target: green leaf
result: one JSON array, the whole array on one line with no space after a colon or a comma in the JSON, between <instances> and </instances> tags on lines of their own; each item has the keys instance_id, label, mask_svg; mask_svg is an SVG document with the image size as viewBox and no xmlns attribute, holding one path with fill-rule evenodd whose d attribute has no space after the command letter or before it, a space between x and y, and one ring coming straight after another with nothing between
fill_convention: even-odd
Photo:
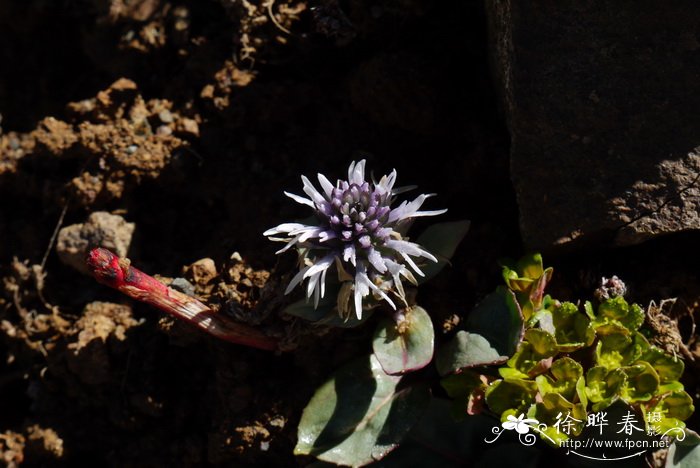
<instances>
[{"instance_id":1,"label":"green leaf","mask_svg":"<svg viewBox=\"0 0 700 468\"><path fill-rule=\"evenodd\" d=\"M539 279L544 273L542 254L536 253L535 254L525 255L519 259L516 266L518 271L522 277L533 279Z\"/></svg>"},{"instance_id":2,"label":"green leaf","mask_svg":"<svg viewBox=\"0 0 700 468\"><path fill-rule=\"evenodd\" d=\"M523 320L520 309L513 293L503 286L499 286L495 291L484 298L470 313L466 322L467 330L477 333L487 339L491 345L503 355L509 356L514 353L523 335Z\"/></svg>"},{"instance_id":3,"label":"green leaf","mask_svg":"<svg viewBox=\"0 0 700 468\"><path fill-rule=\"evenodd\" d=\"M469 332L461 330L449 342L438 351L436 358L436 365L439 373L443 376L463 369L486 365L500 364L507 360L508 356L500 354L496 349L492 347L488 340L479 334Z\"/></svg>"},{"instance_id":4,"label":"green leaf","mask_svg":"<svg viewBox=\"0 0 700 468\"><path fill-rule=\"evenodd\" d=\"M555 337L560 352L570 352L592 344L595 338L595 331L589 318L585 315L580 313L576 305L569 302L564 302L558 307L554 308L551 312L553 326L555 330Z\"/></svg>"},{"instance_id":5,"label":"green leaf","mask_svg":"<svg viewBox=\"0 0 700 468\"><path fill-rule=\"evenodd\" d=\"M627 376L620 368L609 370L604 367L594 367L589 369L586 375L586 395L593 404L591 409L595 412L605 409L618 400L627 381Z\"/></svg>"},{"instance_id":6,"label":"green leaf","mask_svg":"<svg viewBox=\"0 0 700 468\"><path fill-rule=\"evenodd\" d=\"M514 353L522 337L523 329L523 323L521 314L513 293L506 288L502 286L485 298L471 311L467 320L466 327L468 331L460 331L444 346L438 352L436 358L436 364L441 375L476 366L498 364L506 361L508 357Z\"/></svg>"},{"instance_id":7,"label":"green leaf","mask_svg":"<svg viewBox=\"0 0 700 468\"><path fill-rule=\"evenodd\" d=\"M398 324L391 318L385 318L380 321L374 335L373 344L373 350L382 367L387 374L400 374L416 370L425 367L432 360L434 348L434 331L430 316L424 309L418 306L414 307L405 311L403 321Z\"/></svg>"},{"instance_id":8,"label":"green leaf","mask_svg":"<svg viewBox=\"0 0 700 468\"><path fill-rule=\"evenodd\" d=\"M638 330L644 321L644 311L636 304L631 305L621 296L606 300L599 305L596 317L593 321L594 328L598 331L599 327L610 324L616 324L621 326L632 332Z\"/></svg>"},{"instance_id":9,"label":"green leaf","mask_svg":"<svg viewBox=\"0 0 700 468\"><path fill-rule=\"evenodd\" d=\"M515 368L507 367L501 367L497 370L502 378L507 380L518 379L529 379L529 375Z\"/></svg>"},{"instance_id":10,"label":"green leaf","mask_svg":"<svg viewBox=\"0 0 700 468\"><path fill-rule=\"evenodd\" d=\"M649 404L643 405L646 414L656 414L660 416L660 420L652 423L653 427L661 434L668 433L669 436L682 438L684 433L682 432L685 427L684 421L690 417L694 411L694 407L692 399L685 391L676 391L662 396L659 401L652 400Z\"/></svg>"},{"instance_id":11,"label":"green leaf","mask_svg":"<svg viewBox=\"0 0 700 468\"><path fill-rule=\"evenodd\" d=\"M676 440L669 448L666 461L665 468L697 468L700 464L700 444L696 445L685 445L679 444Z\"/></svg>"},{"instance_id":12,"label":"green leaf","mask_svg":"<svg viewBox=\"0 0 700 468\"><path fill-rule=\"evenodd\" d=\"M638 332L631 336L627 336L622 332L626 330L619 325L612 325L606 326L606 330L611 332L608 334L600 336L600 340L597 345L595 355L597 364L605 367L609 369L614 369L630 365L640 358L649 346L645 338ZM612 327L617 327L617 331L612 331Z\"/></svg>"},{"instance_id":13,"label":"green leaf","mask_svg":"<svg viewBox=\"0 0 700 468\"><path fill-rule=\"evenodd\" d=\"M671 356L655 346L650 346L648 350L642 355L641 359L650 363L659 375L662 384L676 381L680 378L684 370L684 362L676 356Z\"/></svg>"},{"instance_id":14,"label":"green leaf","mask_svg":"<svg viewBox=\"0 0 700 468\"><path fill-rule=\"evenodd\" d=\"M542 258L540 254L533 254L524 256L516 262L509 260L501 260L503 277L508 287L513 290L519 292L523 292L529 289L536 280L543 276L544 271Z\"/></svg>"},{"instance_id":15,"label":"green leaf","mask_svg":"<svg viewBox=\"0 0 700 468\"><path fill-rule=\"evenodd\" d=\"M550 393L542 397L542 401L537 403L530 408L527 414L528 417L536 419L541 423L545 423L548 427L543 431L549 437L541 437L550 444L558 447L562 441L567 440L570 436L579 435L585 426L587 415L585 408L580 404L573 404L561 395L554 393ZM562 428L562 423L566 426ZM559 426L555 425L559 422ZM569 418L567 421L567 414Z\"/></svg>"},{"instance_id":16,"label":"green leaf","mask_svg":"<svg viewBox=\"0 0 700 468\"><path fill-rule=\"evenodd\" d=\"M559 394L568 400L573 401L576 390L576 386L583 373L582 365L567 356L554 361L550 369L553 378L547 375L540 375L535 378L539 390L542 395L553 393Z\"/></svg>"},{"instance_id":17,"label":"green leaf","mask_svg":"<svg viewBox=\"0 0 700 468\"><path fill-rule=\"evenodd\" d=\"M426 276L417 278L418 283L421 284L434 277L446 266L456 250L457 247L469 230L470 222L465 220L460 221L448 222L434 224L428 227L417 239L417 243L437 258L438 262L429 262L420 268Z\"/></svg>"},{"instance_id":18,"label":"green leaf","mask_svg":"<svg viewBox=\"0 0 700 468\"><path fill-rule=\"evenodd\" d=\"M397 446L422 414L430 399L428 390L425 386L398 387L402 377L386 375L376 358L372 355L354 361L340 369L318 389L304 410L298 428L298 441L293 453L300 455L312 455L324 461L351 466L363 466L383 457Z\"/></svg>"},{"instance_id":19,"label":"green leaf","mask_svg":"<svg viewBox=\"0 0 700 468\"><path fill-rule=\"evenodd\" d=\"M551 278L553 272L552 268L543 269L542 258L540 254L532 254L522 258L516 263L509 261L502 262L503 266L503 277L508 288L516 293L517 300L522 309L522 314L527 322L530 318L542 308L544 291Z\"/></svg>"},{"instance_id":20,"label":"green leaf","mask_svg":"<svg viewBox=\"0 0 700 468\"><path fill-rule=\"evenodd\" d=\"M517 351L507 362L508 366L529 377L533 377L547 371L551 365L552 359L551 355L546 356L537 352L534 348L532 343L523 341ZM512 373L510 372L506 373L506 369L502 368L498 370L502 376L507 377Z\"/></svg>"},{"instance_id":21,"label":"green leaf","mask_svg":"<svg viewBox=\"0 0 700 468\"><path fill-rule=\"evenodd\" d=\"M526 331L524 340L531 344L535 356L542 359L554 356L558 351L556 339L549 333L543 330L535 328L531 328Z\"/></svg>"},{"instance_id":22,"label":"green leaf","mask_svg":"<svg viewBox=\"0 0 700 468\"><path fill-rule=\"evenodd\" d=\"M655 370L649 363L642 361L637 361L634 365L621 368L627 376L627 380L622 389L622 399L626 402L631 403L643 401L649 401L655 394L659 386L659 377Z\"/></svg>"},{"instance_id":23,"label":"green leaf","mask_svg":"<svg viewBox=\"0 0 700 468\"><path fill-rule=\"evenodd\" d=\"M535 396L537 392L537 386L535 382L530 380L516 379L510 380L498 380L489 385L486 391L486 402L490 409L495 413L502 416L505 412L510 410L517 415L526 412L530 405L535 402Z\"/></svg>"}]
</instances>

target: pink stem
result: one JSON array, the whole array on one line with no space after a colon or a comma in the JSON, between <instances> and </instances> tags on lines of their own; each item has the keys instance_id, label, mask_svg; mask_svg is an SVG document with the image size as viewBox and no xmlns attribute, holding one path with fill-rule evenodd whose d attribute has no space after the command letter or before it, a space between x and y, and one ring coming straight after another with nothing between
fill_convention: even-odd
<instances>
[{"instance_id":1,"label":"pink stem","mask_svg":"<svg viewBox=\"0 0 700 468\"><path fill-rule=\"evenodd\" d=\"M174 316L187 321L216 337L230 342L260 349L273 351L277 349L277 341L265 335L260 331L246 325L238 323L227 317L214 311L194 298L166 286L154 278L131 266L128 259L121 259L107 249L95 248L88 253L87 264L95 279L102 284L109 286L135 299L156 307Z\"/></svg>"}]
</instances>

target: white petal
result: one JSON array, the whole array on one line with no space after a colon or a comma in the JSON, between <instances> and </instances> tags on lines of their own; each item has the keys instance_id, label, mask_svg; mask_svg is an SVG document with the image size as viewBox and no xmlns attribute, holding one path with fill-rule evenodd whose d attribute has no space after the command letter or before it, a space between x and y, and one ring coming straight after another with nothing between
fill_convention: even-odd
<instances>
[{"instance_id":1,"label":"white petal","mask_svg":"<svg viewBox=\"0 0 700 468\"><path fill-rule=\"evenodd\" d=\"M302 179L304 186L303 190L311 199L316 205L320 205L322 203L326 200L317 190L306 176L302 176Z\"/></svg>"},{"instance_id":2,"label":"white petal","mask_svg":"<svg viewBox=\"0 0 700 468\"><path fill-rule=\"evenodd\" d=\"M288 244L284 247L276 252L278 255L285 252L295 245L296 244L297 244L299 237L295 237L295 238L288 242Z\"/></svg>"},{"instance_id":3,"label":"white petal","mask_svg":"<svg viewBox=\"0 0 700 468\"><path fill-rule=\"evenodd\" d=\"M374 248L370 248L368 255L368 260L372 265L379 273L383 273L387 270L387 266L383 258Z\"/></svg>"},{"instance_id":4,"label":"white petal","mask_svg":"<svg viewBox=\"0 0 700 468\"><path fill-rule=\"evenodd\" d=\"M321 242L325 242L332 239L337 238L337 234L334 231L326 230L319 234L319 241Z\"/></svg>"},{"instance_id":5,"label":"white petal","mask_svg":"<svg viewBox=\"0 0 700 468\"><path fill-rule=\"evenodd\" d=\"M296 274L290 282L285 291L285 295L292 291L303 279L305 273L308 269L310 267L304 267Z\"/></svg>"},{"instance_id":6,"label":"white petal","mask_svg":"<svg viewBox=\"0 0 700 468\"><path fill-rule=\"evenodd\" d=\"M384 300L388 302L391 307L396 311L396 307L394 303L384 291L383 291L377 286L365 275L364 275L367 279L367 283L369 286L371 288L379 294Z\"/></svg>"},{"instance_id":7,"label":"white petal","mask_svg":"<svg viewBox=\"0 0 700 468\"><path fill-rule=\"evenodd\" d=\"M333 263L335 256L334 254L329 254L324 257L320 260L316 261L314 265L310 267L303 277L307 278L319 274L324 271L328 269Z\"/></svg>"},{"instance_id":8,"label":"white petal","mask_svg":"<svg viewBox=\"0 0 700 468\"><path fill-rule=\"evenodd\" d=\"M366 161L364 159L356 163L354 162L350 165L348 175L348 182L360 185L365 181L365 165Z\"/></svg>"},{"instance_id":9,"label":"white petal","mask_svg":"<svg viewBox=\"0 0 700 468\"><path fill-rule=\"evenodd\" d=\"M410 257L406 253L400 252L399 252L407 263L409 264L418 275L423 277L425 275Z\"/></svg>"},{"instance_id":10,"label":"white petal","mask_svg":"<svg viewBox=\"0 0 700 468\"><path fill-rule=\"evenodd\" d=\"M413 218L419 217L434 216L446 213L449 210L445 209L439 209L441 210L423 211L417 211L410 216Z\"/></svg>"},{"instance_id":11,"label":"white petal","mask_svg":"<svg viewBox=\"0 0 700 468\"><path fill-rule=\"evenodd\" d=\"M350 165L348 169L348 182L351 183L352 183L353 176L356 163L354 160Z\"/></svg>"},{"instance_id":12,"label":"white petal","mask_svg":"<svg viewBox=\"0 0 700 468\"><path fill-rule=\"evenodd\" d=\"M315 274L309 277L309 280L307 284L307 289L306 294L307 298L310 298L313 294L320 279L320 272L317 274ZM303 276L308 277L307 273Z\"/></svg>"},{"instance_id":13,"label":"white petal","mask_svg":"<svg viewBox=\"0 0 700 468\"><path fill-rule=\"evenodd\" d=\"M401 274L405 274L406 269L404 265L385 258L385 263L389 271L392 276L395 286L399 293L402 298L405 298L405 293L402 282L400 278Z\"/></svg>"},{"instance_id":14,"label":"white petal","mask_svg":"<svg viewBox=\"0 0 700 468\"><path fill-rule=\"evenodd\" d=\"M355 309L358 320L361 319L362 313L362 300L365 296L369 294L369 279L365 273L364 268L361 264L359 264L355 275L354 288L354 295Z\"/></svg>"},{"instance_id":15,"label":"white petal","mask_svg":"<svg viewBox=\"0 0 700 468\"><path fill-rule=\"evenodd\" d=\"M389 239L391 240L386 241L386 246L400 253L405 253L413 256L417 256L426 258L431 260L437 263L437 259L429 252L423 249L417 244L408 241Z\"/></svg>"},{"instance_id":16,"label":"white petal","mask_svg":"<svg viewBox=\"0 0 700 468\"><path fill-rule=\"evenodd\" d=\"M354 266L356 266L356 252L354 247L350 244L344 247L343 256L344 261L348 262L349 261Z\"/></svg>"},{"instance_id":17,"label":"white petal","mask_svg":"<svg viewBox=\"0 0 700 468\"><path fill-rule=\"evenodd\" d=\"M312 200L303 197L289 192L286 192L285 190L284 194L295 201L301 204L309 206L313 208L315 208L315 206Z\"/></svg>"},{"instance_id":18,"label":"white petal","mask_svg":"<svg viewBox=\"0 0 700 468\"><path fill-rule=\"evenodd\" d=\"M320 293L321 298L323 298L325 295L325 281L328 270L326 269L327 270L323 270L321 274Z\"/></svg>"},{"instance_id":19,"label":"white petal","mask_svg":"<svg viewBox=\"0 0 700 468\"><path fill-rule=\"evenodd\" d=\"M278 234L283 233L289 233L295 230L306 226L299 223L284 223L272 228L267 230L262 234L265 236L269 236Z\"/></svg>"},{"instance_id":20,"label":"white petal","mask_svg":"<svg viewBox=\"0 0 700 468\"><path fill-rule=\"evenodd\" d=\"M402 298L404 302L406 302L405 293L405 291L401 280L399 275L395 275L397 276L393 276L394 284L398 292L400 297Z\"/></svg>"},{"instance_id":21,"label":"white petal","mask_svg":"<svg viewBox=\"0 0 700 468\"><path fill-rule=\"evenodd\" d=\"M332 183L325 177L326 176L318 172L317 177L318 179L320 184L324 191L327 197L330 199L334 187Z\"/></svg>"},{"instance_id":22,"label":"white petal","mask_svg":"<svg viewBox=\"0 0 700 468\"><path fill-rule=\"evenodd\" d=\"M380 193L384 194L392 192L393 186L396 180L397 174L395 168L390 174L383 176L380 180L376 185L376 189L378 189Z\"/></svg>"},{"instance_id":23,"label":"white petal","mask_svg":"<svg viewBox=\"0 0 700 468\"><path fill-rule=\"evenodd\" d=\"M355 282L354 301L356 315L358 320L361 320L362 316L362 301L363 295L359 285L357 282Z\"/></svg>"},{"instance_id":24,"label":"white petal","mask_svg":"<svg viewBox=\"0 0 700 468\"><path fill-rule=\"evenodd\" d=\"M389 222L399 221L405 219L414 217L438 215L447 211L445 210L439 210L419 212L418 210L427 199L435 194L423 194L414 199L411 203L404 202L396 208L391 211L389 215Z\"/></svg>"},{"instance_id":25,"label":"white petal","mask_svg":"<svg viewBox=\"0 0 700 468\"><path fill-rule=\"evenodd\" d=\"M324 229L320 227L310 227L299 232L295 232L295 234L299 234L299 242L304 242L311 238L319 237L322 232L324 232Z\"/></svg>"}]
</instances>

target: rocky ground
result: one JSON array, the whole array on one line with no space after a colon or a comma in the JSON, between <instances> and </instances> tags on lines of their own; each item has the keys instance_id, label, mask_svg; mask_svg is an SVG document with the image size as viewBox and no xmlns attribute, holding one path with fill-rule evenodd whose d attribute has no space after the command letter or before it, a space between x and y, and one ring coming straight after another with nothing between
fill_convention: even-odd
<instances>
[{"instance_id":1,"label":"rocky ground","mask_svg":"<svg viewBox=\"0 0 700 468\"><path fill-rule=\"evenodd\" d=\"M82 459L109 466L142 466L216 464L232 466L294 466L312 461L292 456L297 422L315 387L338 365L368 350L371 327L345 331L317 329L279 313L292 298L281 295L294 259L275 257L276 247L261 235L265 229L303 215L302 210L283 196L283 190L299 191L301 174L341 177L350 160L365 158L378 176L396 167L400 184L417 184L422 192L437 193L431 207L449 209L444 220L471 219L472 227L448 270L420 290L421 301L445 330L499 283L498 258L523 254L516 195L510 180L509 136L490 69L486 11L480 1L192 0L65 0L57 2L0 0L0 43L12 45L0 47L0 278L0 458L9 464L70 465ZM554 291L558 298L587 299L602 276L620 275L630 287L630 299L643 303L678 296L674 313L689 356L700 355L691 336L691 320L700 305L700 290L694 257L697 234L689 231L624 249L597 242L563 253L552 247L544 261L555 266ZM145 305L135 303L102 286L80 271L82 250L94 242L109 246L146 272L160 274L165 281L184 277L197 295L215 307L283 339L287 353L275 354L220 342ZM691 371L686 382L692 395L699 387ZM675 326L667 320L658 326L670 334Z\"/></svg>"}]
</instances>

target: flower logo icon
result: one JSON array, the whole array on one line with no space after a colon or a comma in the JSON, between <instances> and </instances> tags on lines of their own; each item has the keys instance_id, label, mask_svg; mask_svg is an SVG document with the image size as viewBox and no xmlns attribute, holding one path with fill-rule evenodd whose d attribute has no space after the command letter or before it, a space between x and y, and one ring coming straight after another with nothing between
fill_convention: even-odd
<instances>
[{"instance_id":1,"label":"flower logo icon","mask_svg":"<svg viewBox=\"0 0 700 468\"><path fill-rule=\"evenodd\" d=\"M515 430L520 434L527 434L530 429L530 424L538 425L539 421L535 419L524 419L525 414L520 414L517 418L512 415L507 415L507 421L503 422L502 425L503 429L508 430Z\"/></svg>"}]
</instances>

